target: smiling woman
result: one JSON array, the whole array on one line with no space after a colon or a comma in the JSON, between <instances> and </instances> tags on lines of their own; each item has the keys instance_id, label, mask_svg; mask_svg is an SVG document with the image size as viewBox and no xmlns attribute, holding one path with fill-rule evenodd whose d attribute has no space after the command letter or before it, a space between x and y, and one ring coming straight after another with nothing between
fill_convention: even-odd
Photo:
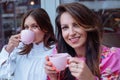
<instances>
[{"instance_id":1,"label":"smiling woman","mask_svg":"<svg viewBox=\"0 0 120 80\"><path fill-rule=\"evenodd\" d=\"M102 32L101 28L102 26L101 21L97 15L91 10L82 4L80 3L74 2L72 3L68 3L59 5L57 8L57 14L58 14L56 18L56 27L57 37L58 41L57 48L58 53L67 53L72 56L71 57L68 61L68 67L64 70L60 72L60 77L59 74L55 74L55 73L59 73L54 69L51 68L55 66L52 66L47 64L48 63L51 61L47 60L46 59L46 71L48 75L51 80L93 80L117 80L120 73L120 67L119 69L120 61L120 48L113 47L111 48L106 47L101 44L102 38ZM118 65L113 65L116 64Z\"/></svg>"},{"instance_id":2,"label":"smiling woman","mask_svg":"<svg viewBox=\"0 0 120 80\"><path fill-rule=\"evenodd\" d=\"M83 27L78 24L68 12L64 12L61 16L60 20L61 24L61 28L63 37L66 43L70 45L72 47L77 49L78 48L80 47L78 46L82 46L87 45L85 43L87 38L87 34ZM84 51L82 49L83 53L81 54L76 54L80 56L83 55L84 55ZM85 48L84 46L83 48Z\"/></svg>"}]
</instances>

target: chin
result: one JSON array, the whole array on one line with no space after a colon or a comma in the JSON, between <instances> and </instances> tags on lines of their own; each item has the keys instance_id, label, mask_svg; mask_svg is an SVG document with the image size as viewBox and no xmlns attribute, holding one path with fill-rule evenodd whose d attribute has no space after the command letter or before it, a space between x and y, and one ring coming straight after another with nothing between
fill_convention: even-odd
<instances>
[{"instance_id":1,"label":"chin","mask_svg":"<svg viewBox=\"0 0 120 80\"><path fill-rule=\"evenodd\" d=\"M74 45L71 45L72 48L79 48L83 46L79 44L78 44Z\"/></svg>"},{"instance_id":2,"label":"chin","mask_svg":"<svg viewBox=\"0 0 120 80\"><path fill-rule=\"evenodd\" d=\"M70 47L74 48L78 48L80 46L75 46L73 45Z\"/></svg>"}]
</instances>

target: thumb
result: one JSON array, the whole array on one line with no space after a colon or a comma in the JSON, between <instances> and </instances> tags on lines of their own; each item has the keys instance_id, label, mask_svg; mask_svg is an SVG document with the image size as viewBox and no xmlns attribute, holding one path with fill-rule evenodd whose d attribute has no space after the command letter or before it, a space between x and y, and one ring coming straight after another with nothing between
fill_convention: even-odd
<instances>
[{"instance_id":1,"label":"thumb","mask_svg":"<svg viewBox=\"0 0 120 80\"><path fill-rule=\"evenodd\" d=\"M46 58L46 61L49 61L49 56L44 57Z\"/></svg>"}]
</instances>

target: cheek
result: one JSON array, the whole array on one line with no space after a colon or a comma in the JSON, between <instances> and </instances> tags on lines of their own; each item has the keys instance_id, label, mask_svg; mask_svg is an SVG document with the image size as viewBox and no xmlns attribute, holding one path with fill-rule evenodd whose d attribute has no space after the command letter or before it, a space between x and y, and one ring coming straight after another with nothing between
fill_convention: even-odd
<instances>
[{"instance_id":1,"label":"cheek","mask_svg":"<svg viewBox=\"0 0 120 80\"><path fill-rule=\"evenodd\" d=\"M62 30L62 35L65 40L67 36L67 32L63 31Z\"/></svg>"},{"instance_id":2,"label":"cheek","mask_svg":"<svg viewBox=\"0 0 120 80\"><path fill-rule=\"evenodd\" d=\"M88 33L84 32L85 41L87 38L87 34Z\"/></svg>"},{"instance_id":3,"label":"cheek","mask_svg":"<svg viewBox=\"0 0 120 80\"><path fill-rule=\"evenodd\" d=\"M35 39L42 38L44 37L44 32L38 30L34 31L35 33Z\"/></svg>"},{"instance_id":4,"label":"cheek","mask_svg":"<svg viewBox=\"0 0 120 80\"><path fill-rule=\"evenodd\" d=\"M85 43L87 40L87 33L86 32L82 35L85 36L83 38Z\"/></svg>"}]
</instances>

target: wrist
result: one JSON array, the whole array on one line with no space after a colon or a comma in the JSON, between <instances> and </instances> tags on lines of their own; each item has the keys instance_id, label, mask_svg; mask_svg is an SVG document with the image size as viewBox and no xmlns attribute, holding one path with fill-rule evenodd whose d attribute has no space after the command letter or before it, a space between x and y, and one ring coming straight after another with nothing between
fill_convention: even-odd
<instances>
[{"instance_id":1,"label":"wrist","mask_svg":"<svg viewBox=\"0 0 120 80\"><path fill-rule=\"evenodd\" d=\"M57 80L57 78L50 78L47 80Z\"/></svg>"},{"instance_id":2,"label":"wrist","mask_svg":"<svg viewBox=\"0 0 120 80\"><path fill-rule=\"evenodd\" d=\"M57 77L55 76L48 76L48 80L57 80Z\"/></svg>"},{"instance_id":3,"label":"wrist","mask_svg":"<svg viewBox=\"0 0 120 80\"><path fill-rule=\"evenodd\" d=\"M8 45L5 47L5 50L9 53L11 53L13 51L14 47L15 46L10 45L12 46Z\"/></svg>"}]
</instances>

